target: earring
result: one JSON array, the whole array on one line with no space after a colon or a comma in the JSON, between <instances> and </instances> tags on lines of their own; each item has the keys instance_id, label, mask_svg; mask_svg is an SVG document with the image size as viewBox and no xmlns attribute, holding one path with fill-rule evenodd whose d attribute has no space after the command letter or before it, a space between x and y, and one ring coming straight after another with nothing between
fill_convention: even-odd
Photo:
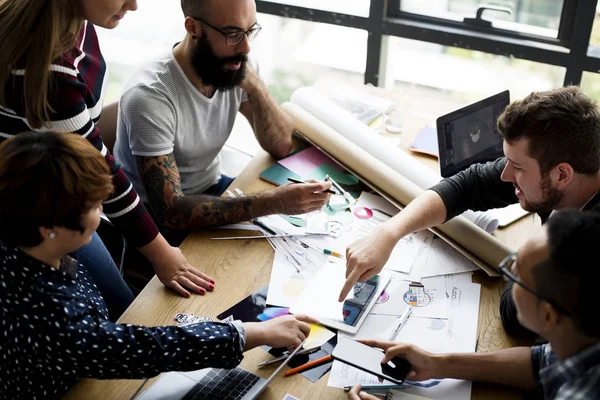
<instances>
[{"instance_id":1,"label":"earring","mask_svg":"<svg viewBox=\"0 0 600 400\"><path fill-rule=\"evenodd\" d=\"M49 239L55 239L56 235L54 232L50 232L48 236Z\"/></svg>"}]
</instances>

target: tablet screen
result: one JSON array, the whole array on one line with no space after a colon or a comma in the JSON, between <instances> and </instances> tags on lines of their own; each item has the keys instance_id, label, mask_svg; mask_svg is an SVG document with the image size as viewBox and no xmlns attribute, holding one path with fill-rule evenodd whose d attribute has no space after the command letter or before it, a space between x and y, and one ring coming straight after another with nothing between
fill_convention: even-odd
<instances>
[{"instance_id":1,"label":"tablet screen","mask_svg":"<svg viewBox=\"0 0 600 400\"><path fill-rule=\"evenodd\" d=\"M438 138L440 169L442 177L449 177L467 168L472 164L492 161L503 155L502 144L502 138L497 129L497 120L509 103L509 93L506 91L463 108L438 119Z\"/></svg>"},{"instance_id":2,"label":"tablet screen","mask_svg":"<svg viewBox=\"0 0 600 400\"><path fill-rule=\"evenodd\" d=\"M346 270L344 260L330 258L328 262L320 268L316 275L302 292L290 309L291 314L305 314L316 318L324 325L350 332L356 331L391 278L389 273L383 272L363 283L356 283L344 302L338 302L338 297L346 279L345 274Z\"/></svg>"},{"instance_id":3,"label":"tablet screen","mask_svg":"<svg viewBox=\"0 0 600 400\"><path fill-rule=\"evenodd\" d=\"M343 306L343 321L345 325L355 326L378 291L377 290L379 280L379 276L376 276L363 283L358 283L354 285L353 293L355 297L345 300Z\"/></svg>"}]
</instances>

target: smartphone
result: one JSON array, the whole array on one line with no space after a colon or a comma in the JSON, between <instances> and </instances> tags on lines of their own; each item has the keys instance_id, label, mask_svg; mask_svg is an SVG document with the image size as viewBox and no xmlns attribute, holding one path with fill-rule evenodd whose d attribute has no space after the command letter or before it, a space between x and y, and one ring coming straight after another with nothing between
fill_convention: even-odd
<instances>
[{"instance_id":1,"label":"smartphone","mask_svg":"<svg viewBox=\"0 0 600 400\"><path fill-rule=\"evenodd\" d=\"M381 364L384 354L382 351L348 338L341 337L332 353L333 358L342 362L379 377L397 384L402 384L410 371L411 365L408 361L399 357L395 357L386 364Z\"/></svg>"}]
</instances>

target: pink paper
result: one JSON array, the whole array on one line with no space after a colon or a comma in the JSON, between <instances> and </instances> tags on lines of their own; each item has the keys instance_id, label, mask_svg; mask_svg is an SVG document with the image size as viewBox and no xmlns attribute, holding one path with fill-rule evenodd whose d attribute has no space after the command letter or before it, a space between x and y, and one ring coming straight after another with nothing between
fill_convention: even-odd
<instances>
[{"instance_id":1,"label":"pink paper","mask_svg":"<svg viewBox=\"0 0 600 400\"><path fill-rule=\"evenodd\" d=\"M335 168L340 171L344 171L345 170L316 148L312 146L304 150L291 156L278 161L279 164L290 170L303 178L309 177L313 171L322 165L327 164Z\"/></svg>"}]
</instances>

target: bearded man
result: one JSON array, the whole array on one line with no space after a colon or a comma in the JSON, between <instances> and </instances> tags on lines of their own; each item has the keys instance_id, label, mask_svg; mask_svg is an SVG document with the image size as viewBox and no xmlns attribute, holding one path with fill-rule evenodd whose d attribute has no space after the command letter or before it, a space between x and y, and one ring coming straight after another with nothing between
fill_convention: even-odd
<instances>
[{"instance_id":1,"label":"bearded man","mask_svg":"<svg viewBox=\"0 0 600 400\"><path fill-rule=\"evenodd\" d=\"M290 118L276 103L259 77L257 64L249 62L250 42L260 32L254 0L181 0L185 21L186 37L169 51L148 62L135 72L125 86L120 102L115 155L143 201L149 205L161 230L172 243L181 241L190 230L250 220L263 215L276 214L300 214L319 209L328 201L328 195L323 192L331 187L330 181L303 185L287 185L253 195L236 198L218 198L234 179L220 173L220 152L231 133L237 113L241 113L248 119L262 148L278 159L285 156L291 151L293 126Z\"/></svg>"}]
</instances>

